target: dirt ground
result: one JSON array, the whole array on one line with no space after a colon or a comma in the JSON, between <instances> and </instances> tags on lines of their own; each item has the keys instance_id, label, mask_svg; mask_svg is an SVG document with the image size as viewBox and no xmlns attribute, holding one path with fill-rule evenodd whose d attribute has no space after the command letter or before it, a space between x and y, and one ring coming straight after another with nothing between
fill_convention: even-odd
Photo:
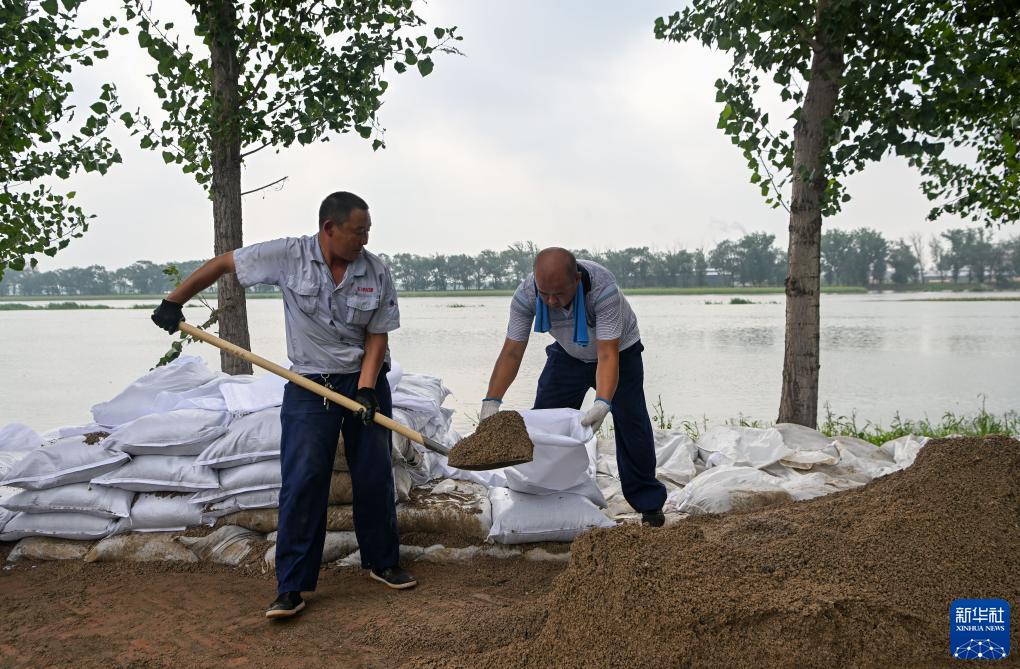
<instances>
[{"instance_id":1,"label":"dirt ground","mask_svg":"<svg viewBox=\"0 0 1020 669\"><path fill-rule=\"evenodd\" d=\"M450 658L451 654L488 652L525 636L540 626L545 614L533 604L549 591L552 580L563 568L562 564L487 559L452 565L414 564L419 587L406 591L391 591L355 569L324 569L317 592L306 597L307 608L297 619L269 623L262 614L275 595L275 581L268 575L245 575L224 567L193 565L82 563L20 563L11 570L0 570L0 667L283 667L390 667ZM9 550L0 551L0 563Z\"/></svg>"}]
</instances>

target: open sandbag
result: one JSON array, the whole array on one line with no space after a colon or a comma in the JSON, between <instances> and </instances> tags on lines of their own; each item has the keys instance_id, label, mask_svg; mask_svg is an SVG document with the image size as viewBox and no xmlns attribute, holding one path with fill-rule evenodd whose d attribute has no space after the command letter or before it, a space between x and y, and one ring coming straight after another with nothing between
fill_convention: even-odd
<instances>
[{"instance_id":1,"label":"open sandbag","mask_svg":"<svg viewBox=\"0 0 1020 669\"><path fill-rule=\"evenodd\" d=\"M190 537L182 536L176 537L176 541L184 545L202 561L235 566L241 564L263 539L263 535L237 526L225 526L217 529L205 537Z\"/></svg>"},{"instance_id":2,"label":"open sandbag","mask_svg":"<svg viewBox=\"0 0 1020 669\"><path fill-rule=\"evenodd\" d=\"M586 530L596 527L611 527L616 524L585 497L569 493L561 493L542 495L533 495L504 488L496 488L489 491L489 497L492 508L492 526L487 537L493 541L506 544L530 543L547 541L560 542L570 542Z\"/></svg>"},{"instance_id":3,"label":"open sandbag","mask_svg":"<svg viewBox=\"0 0 1020 669\"><path fill-rule=\"evenodd\" d=\"M24 490L0 502L8 510L32 513L46 513L65 512L82 513L107 518L125 518L129 516L135 493L127 490L97 486L93 487L88 483L75 483L42 490Z\"/></svg>"},{"instance_id":4,"label":"open sandbag","mask_svg":"<svg viewBox=\"0 0 1020 669\"><path fill-rule=\"evenodd\" d=\"M0 541L12 541L32 536L40 536L79 540L94 540L103 538L113 533L118 521L86 514L76 513L19 513L6 523L0 536Z\"/></svg>"},{"instance_id":5,"label":"open sandbag","mask_svg":"<svg viewBox=\"0 0 1020 669\"><path fill-rule=\"evenodd\" d=\"M122 467L92 479L94 485L110 486L138 492L158 492L162 491L183 492L199 492L219 489L219 481L215 469L194 465L195 458L186 456L141 455L135 457Z\"/></svg>"},{"instance_id":6,"label":"open sandbag","mask_svg":"<svg viewBox=\"0 0 1020 669\"><path fill-rule=\"evenodd\" d=\"M782 487L783 480L753 467L725 465L711 468L700 474L678 493L671 493L670 497L674 498L678 512L694 514L723 513L728 511L757 509L793 500L792 495Z\"/></svg>"},{"instance_id":7,"label":"open sandbag","mask_svg":"<svg viewBox=\"0 0 1020 669\"><path fill-rule=\"evenodd\" d=\"M88 445L83 436L74 436L61 439L51 445L37 448L15 463L0 482L0 486L11 486L33 490L45 489L68 484L87 482L93 478L120 467L131 458L128 454L103 447L98 444Z\"/></svg>"},{"instance_id":8,"label":"open sandbag","mask_svg":"<svg viewBox=\"0 0 1020 669\"><path fill-rule=\"evenodd\" d=\"M36 536L38 537L26 537L18 542L7 557L7 562L13 563L22 560L53 561L66 560L82 560L91 548L91 544L84 541Z\"/></svg>"},{"instance_id":9,"label":"open sandbag","mask_svg":"<svg viewBox=\"0 0 1020 669\"><path fill-rule=\"evenodd\" d=\"M181 393L192 390L223 375L209 369L203 359L193 356L182 356L164 366L157 367L132 383L111 400L94 405L91 410L95 422L106 427L115 427L159 410L156 404L157 396L166 392L176 392Z\"/></svg>"},{"instance_id":10,"label":"open sandbag","mask_svg":"<svg viewBox=\"0 0 1020 669\"><path fill-rule=\"evenodd\" d=\"M581 425L582 412L572 409L547 409L520 412L534 446L532 461L505 469L506 487L519 492L538 494L566 491L593 481L594 475L593 459L585 446L590 440L594 451L594 435L591 428Z\"/></svg>"},{"instance_id":11,"label":"open sandbag","mask_svg":"<svg viewBox=\"0 0 1020 669\"><path fill-rule=\"evenodd\" d=\"M169 533L147 534L128 533L109 537L97 543L85 556L84 562L116 562L120 561L139 562L174 562L195 563L200 559L184 545L175 541L173 535Z\"/></svg>"},{"instance_id":12,"label":"open sandbag","mask_svg":"<svg viewBox=\"0 0 1020 669\"><path fill-rule=\"evenodd\" d=\"M212 442L227 432L229 417L225 412L202 409L181 409L162 413L148 414L115 428L102 445L134 455L195 456L202 452Z\"/></svg>"},{"instance_id":13,"label":"open sandbag","mask_svg":"<svg viewBox=\"0 0 1020 669\"><path fill-rule=\"evenodd\" d=\"M241 466L265 460L279 459L282 434L280 409L276 407L249 414L236 419L230 424L225 433L204 449L197 458L196 464L208 466L219 469Z\"/></svg>"}]
</instances>

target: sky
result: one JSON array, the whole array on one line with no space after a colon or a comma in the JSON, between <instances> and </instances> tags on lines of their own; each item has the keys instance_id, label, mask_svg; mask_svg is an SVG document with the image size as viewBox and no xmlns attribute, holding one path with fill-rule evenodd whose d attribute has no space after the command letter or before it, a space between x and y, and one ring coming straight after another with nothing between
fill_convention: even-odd
<instances>
[{"instance_id":1,"label":"sky","mask_svg":"<svg viewBox=\"0 0 1020 669\"><path fill-rule=\"evenodd\" d=\"M775 235L777 245L786 248L788 215L765 204L740 153L716 126L719 110L713 82L726 71L728 57L696 44L666 43L653 38L654 19L677 11L681 2L586 0L436 0L419 8L431 26L458 26L463 56L437 54L432 75L393 74L379 118L388 148L376 152L358 135L334 136L330 142L253 155L245 165L242 187L246 191L287 176L284 186L244 197L244 243L315 232L318 206L324 196L339 189L358 193L369 203L373 221L369 250L387 253L473 253L522 241L573 248L605 249L644 245L657 249L712 247L718 242L761 230ZM119 130L111 134L125 161L105 174L72 176L68 189L76 190L79 205L97 216L87 233L54 258L41 258L40 270L99 264L112 270L142 259L160 262L209 258L213 245L212 205L203 189L174 165L165 165L157 152L139 150L136 139ZM890 157L847 180L854 199L824 225L844 229L873 227L892 240L919 232L927 236L965 224L956 218L925 221L929 205L919 188L920 178L902 159ZM100 81L116 81L125 109L159 109L146 74L155 68L132 35L112 42L110 59L72 79L83 94ZM190 16L182 0L159 0L157 16L190 26ZM100 0L85 5L91 16L118 13L118 1Z\"/></svg>"}]
</instances>

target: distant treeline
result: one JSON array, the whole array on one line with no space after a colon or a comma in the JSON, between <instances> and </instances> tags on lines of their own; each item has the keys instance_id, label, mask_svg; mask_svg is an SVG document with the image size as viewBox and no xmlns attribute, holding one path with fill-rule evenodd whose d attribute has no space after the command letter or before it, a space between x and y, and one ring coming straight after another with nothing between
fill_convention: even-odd
<instances>
[{"instance_id":1,"label":"distant treeline","mask_svg":"<svg viewBox=\"0 0 1020 669\"><path fill-rule=\"evenodd\" d=\"M1007 284L1020 275L1020 236L996 242L986 228L953 229L925 240L920 234L890 243L877 231L865 227L853 231L825 230L821 248L823 280L827 285L866 286L886 283L903 284L933 280ZM578 258L595 260L614 273L624 288L651 288L782 285L786 275L786 252L775 245L775 235L753 232L738 239L722 241L711 250L695 249L652 250L648 247L633 247L616 250L574 250ZM501 251L485 250L476 255L421 255L405 253L384 256L400 289L411 291L436 291L515 288L530 271L538 249L533 242L514 244ZM39 296L161 294L172 289L172 280L164 271L166 266L140 260L128 266L112 271L98 265L48 271L8 271L0 283L0 296ZM202 261L173 262L184 277L200 265ZM257 286L249 292L271 293L278 289L271 286Z\"/></svg>"}]
</instances>

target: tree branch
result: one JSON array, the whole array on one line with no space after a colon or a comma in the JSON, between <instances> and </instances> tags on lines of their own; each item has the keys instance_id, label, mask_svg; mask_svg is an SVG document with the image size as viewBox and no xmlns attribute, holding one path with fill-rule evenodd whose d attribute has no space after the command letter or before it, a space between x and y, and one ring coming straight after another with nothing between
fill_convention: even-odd
<instances>
[{"instance_id":1,"label":"tree branch","mask_svg":"<svg viewBox=\"0 0 1020 669\"><path fill-rule=\"evenodd\" d=\"M255 189L243 192L241 194L242 197L246 195L254 193L271 187L286 181L289 177L285 176L275 181Z\"/></svg>"}]
</instances>

